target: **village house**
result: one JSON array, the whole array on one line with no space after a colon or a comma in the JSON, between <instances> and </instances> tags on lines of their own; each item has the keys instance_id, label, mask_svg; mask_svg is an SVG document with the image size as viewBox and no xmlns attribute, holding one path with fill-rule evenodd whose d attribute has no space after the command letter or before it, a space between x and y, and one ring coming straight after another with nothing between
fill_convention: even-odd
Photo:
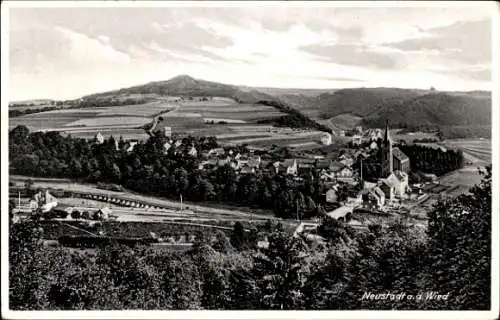
<instances>
[{"instance_id":1,"label":"village house","mask_svg":"<svg viewBox=\"0 0 500 320\"><path fill-rule=\"evenodd\" d=\"M297 175L298 171L298 167L297 160L295 159L285 159L281 164L280 162L279 171L282 172L283 172L289 175Z\"/></svg>"},{"instance_id":2,"label":"village house","mask_svg":"<svg viewBox=\"0 0 500 320\"><path fill-rule=\"evenodd\" d=\"M384 179L381 179L381 184L380 188L383 190L387 200L392 200L396 197L403 198L407 192L409 188L408 181L408 176L405 172L399 171L394 171L390 176Z\"/></svg>"},{"instance_id":3,"label":"village house","mask_svg":"<svg viewBox=\"0 0 500 320\"><path fill-rule=\"evenodd\" d=\"M36 209L40 209L42 213L43 212L47 212L58 205L58 200L47 191L43 192L39 191L41 192L39 192L33 196L33 203L29 205L35 208Z\"/></svg>"},{"instance_id":4,"label":"village house","mask_svg":"<svg viewBox=\"0 0 500 320\"><path fill-rule=\"evenodd\" d=\"M208 156L218 156L225 155L225 153L224 149L219 147L220 148L214 148L210 150L209 149Z\"/></svg>"},{"instance_id":5,"label":"village house","mask_svg":"<svg viewBox=\"0 0 500 320\"><path fill-rule=\"evenodd\" d=\"M248 174L255 173L255 168L250 166L248 164L244 165L240 170L240 173L243 174Z\"/></svg>"},{"instance_id":6,"label":"village house","mask_svg":"<svg viewBox=\"0 0 500 320\"><path fill-rule=\"evenodd\" d=\"M189 155L193 157L196 157L198 153L197 149L193 146L192 145L188 152L188 156Z\"/></svg>"},{"instance_id":7,"label":"village house","mask_svg":"<svg viewBox=\"0 0 500 320\"><path fill-rule=\"evenodd\" d=\"M217 166L217 160L215 159L209 159L204 161L203 161L199 164L198 169L202 170L203 169L208 169L213 168Z\"/></svg>"},{"instance_id":8,"label":"village house","mask_svg":"<svg viewBox=\"0 0 500 320\"><path fill-rule=\"evenodd\" d=\"M182 141L180 140L176 140L174 144L175 149L176 148L178 148L182 145Z\"/></svg>"},{"instance_id":9,"label":"village house","mask_svg":"<svg viewBox=\"0 0 500 320\"><path fill-rule=\"evenodd\" d=\"M51 209L48 213L50 216L62 218L68 218L71 214L73 212L74 208L65 204L59 203L56 206Z\"/></svg>"},{"instance_id":10,"label":"village house","mask_svg":"<svg viewBox=\"0 0 500 320\"><path fill-rule=\"evenodd\" d=\"M322 144L327 146L332 144L332 135L328 133L327 133L321 137L321 142Z\"/></svg>"},{"instance_id":11,"label":"village house","mask_svg":"<svg viewBox=\"0 0 500 320\"><path fill-rule=\"evenodd\" d=\"M108 220L110 215L112 211L111 209L107 207L104 207L95 212L94 217L95 220Z\"/></svg>"},{"instance_id":12,"label":"village house","mask_svg":"<svg viewBox=\"0 0 500 320\"><path fill-rule=\"evenodd\" d=\"M279 173L281 165L282 164L278 161L276 161L272 163L272 167L274 168L276 174Z\"/></svg>"},{"instance_id":13,"label":"village house","mask_svg":"<svg viewBox=\"0 0 500 320\"><path fill-rule=\"evenodd\" d=\"M166 137L171 137L172 133L172 131L171 127L167 126L166 127L166 122L165 122L163 117L159 116L154 118L153 121L151 128L146 132L151 136L161 133Z\"/></svg>"},{"instance_id":14,"label":"village house","mask_svg":"<svg viewBox=\"0 0 500 320\"><path fill-rule=\"evenodd\" d=\"M261 162L261 158L262 157L253 155L249 157L248 165L253 168L259 168Z\"/></svg>"},{"instance_id":15,"label":"village house","mask_svg":"<svg viewBox=\"0 0 500 320\"><path fill-rule=\"evenodd\" d=\"M125 151L129 153L133 151L135 147L138 143L138 141L134 140L130 140L132 141L128 141L125 145Z\"/></svg>"},{"instance_id":16,"label":"village house","mask_svg":"<svg viewBox=\"0 0 500 320\"><path fill-rule=\"evenodd\" d=\"M298 168L297 166L297 170L298 174L306 173L313 169L315 166L315 160L311 159L299 159L297 162Z\"/></svg>"},{"instance_id":17,"label":"village house","mask_svg":"<svg viewBox=\"0 0 500 320\"><path fill-rule=\"evenodd\" d=\"M325 172L330 169L329 168L332 161L327 159L316 160L315 165L316 169L318 169L322 172Z\"/></svg>"},{"instance_id":18,"label":"village house","mask_svg":"<svg viewBox=\"0 0 500 320\"><path fill-rule=\"evenodd\" d=\"M349 167L345 166L334 172L333 173L338 180L349 179L353 178L353 171Z\"/></svg>"},{"instance_id":19,"label":"village house","mask_svg":"<svg viewBox=\"0 0 500 320\"><path fill-rule=\"evenodd\" d=\"M351 158L345 158L347 159L343 159L339 161L339 162L345 166L351 168L354 162L355 161Z\"/></svg>"},{"instance_id":20,"label":"village house","mask_svg":"<svg viewBox=\"0 0 500 320\"><path fill-rule=\"evenodd\" d=\"M99 131L95 136L96 143L101 144L104 142L104 137Z\"/></svg>"},{"instance_id":21,"label":"village house","mask_svg":"<svg viewBox=\"0 0 500 320\"><path fill-rule=\"evenodd\" d=\"M358 146L362 144L363 140L362 141L362 136L357 134L356 134L352 136L352 140L351 141L353 145Z\"/></svg>"},{"instance_id":22,"label":"village house","mask_svg":"<svg viewBox=\"0 0 500 320\"><path fill-rule=\"evenodd\" d=\"M338 199L338 187L339 186L335 185L333 187L329 189L326 193L326 202L329 203L336 203Z\"/></svg>"},{"instance_id":23,"label":"village house","mask_svg":"<svg viewBox=\"0 0 500 320\"><path fill-rule=\"evenodd\" d=\"M170 149L172 145L168 142L164 142L166 143L163 145L164 154L167 154L169 149Z\"/></svg>"},{"instance_id":24,"label":"village house","mask_svg":"<svg viewBox=\"0 0 500 320\"><path fill-rule=\"evenodd\" d=\"M385 195L383 191L378 187L377 187L370 189L366 189L362 191L362 199L363 207L371 210L374 209L380 210L384 205L385 203Z\"/></svg>"},{"instance_id":25,"label":"village house","mask_svg":"<svg viewBox=\"0 0 500 320\"><path fill-rule=\"evenodd\" d=\"M365 132L364 136L365 136L367 140L372 141L376 141L383 138L382 132L381 130L377 128L378 129L369 129Z\"/></svg>"},{"instance_id":26,"label":"village house","mask_svg":"<svg viewBox=\"0 0 500 320\"><path fill-rule=\"evenodd\" d=\"M219 156L217 159L217 166L221 167L225 165L230 163L231 162L231 158L229 156L223 157L225 156ZM238 168L238 166L235 167ZM237 165L237 162L236 163Z\"/></svg>"}]
</instances>

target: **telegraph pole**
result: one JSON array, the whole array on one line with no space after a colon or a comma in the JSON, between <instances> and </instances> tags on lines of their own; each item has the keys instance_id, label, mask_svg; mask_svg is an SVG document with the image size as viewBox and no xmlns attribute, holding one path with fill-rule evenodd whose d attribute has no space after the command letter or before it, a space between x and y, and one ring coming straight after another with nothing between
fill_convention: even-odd
<instances>
[{"instance_id":1,"label":"telegraph pole","mask_svg":"<svg viewBox=\"0 0 500 320\"><path fill-rule=\"evenodd\" d=\"M180 194L180 198L181 210L181 214L183 210L182 195L183 194Z\"/></svg>"},{"instance_id":2,"label":"telegraph pole","mask_svg":"<svg viewBox=\"0 0 500 320\"><path fill-rule=\"evenodd\" d=\"M297 221L300 221L299 216L298 201L298 197L296 200L296 211Z\"/></svg>"},{"instance_id":3,"label":"telegraph pole","mask_svg":"<svg viewBox=\"0 0 500 320\"><path fill-rule=\"evenodd\" d=\"M361 180L361 184L363 180L363 174L362 169L363 171L363 167L362 165L363 161L362 160L363 160L361 157L360 161L361 159L360 166L360 170Z\"/></svg>"}]
</instances>

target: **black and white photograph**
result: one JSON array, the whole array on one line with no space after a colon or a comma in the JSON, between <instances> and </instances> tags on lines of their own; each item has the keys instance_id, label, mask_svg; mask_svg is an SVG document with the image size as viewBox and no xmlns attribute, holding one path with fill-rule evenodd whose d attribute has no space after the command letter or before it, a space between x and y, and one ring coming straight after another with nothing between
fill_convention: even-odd
<instances>
[{"instance_id":1,"label":"black and white photograph","mask_svg":"<svg viewBox=\"0 0 500 320\"><path fill-rule=\"evenodd\" d=\"M498 250L499 205L498 164L498 111L499 5L494 2L465 2L205 1L59 1L3 1L2 6L2 153L2 319L72 318L283 319L376 319L380 318L495 319L499 315Z\"/></svg>"}]
</instances>

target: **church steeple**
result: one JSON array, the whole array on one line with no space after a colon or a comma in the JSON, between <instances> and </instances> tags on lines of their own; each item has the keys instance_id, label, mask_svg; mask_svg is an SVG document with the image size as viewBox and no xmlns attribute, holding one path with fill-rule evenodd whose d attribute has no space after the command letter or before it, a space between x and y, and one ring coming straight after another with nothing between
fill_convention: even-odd
<instances>
[{"instance_id":1,"label":"church steeple","mask_svg":"<svg viewBox=\"0 0 500 320\"><path fill-rule=\"evenodd\" d=\"M384 143L386 144L390 142L392 142L389 134L389 123L387 118L386 122L384 138Z\"/></svg>"},{"instance_id":2,"label":"church steeple","mask_svg":"<svg viewBox=\"0 0 500 320\"><path fill-rule=\"evenodd\" d=\"M393 171L393 162L392 145L392 141L390 137L389 130L389 124L387 119L386 124L384 136L384 140L381 147L381 177L384 178L388 177Z\"/></svg>"}]
</instances>

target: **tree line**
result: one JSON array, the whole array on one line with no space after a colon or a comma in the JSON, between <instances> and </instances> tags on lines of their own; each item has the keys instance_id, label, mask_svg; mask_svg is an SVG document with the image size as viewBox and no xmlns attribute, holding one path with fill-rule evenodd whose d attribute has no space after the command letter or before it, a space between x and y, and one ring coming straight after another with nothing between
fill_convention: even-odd
<instances>
[{"instance_id":1,"label":"tree line","mask_svg":"<svg viewBox=\"0 0 500 320\"><path fill-rule=\"evenodd\" d=\"M440 176L463 167L464 161L462 150L448 150L444 151L440 149L431 147L412 144L411 145L401 144L397 146L402 152L407 155L410 161L410 171L415 173L420 172L431 173ZM352 166L357 170L362 167L363 178L369 180L374 180L380 177L381 147L376 152L372 152L367 159L358 158Z\"/></svg>"},{"instance_id":2,"label":"tree line","mask_svg":"<svg viewBox=\"0 0 500 320\"><path fill-rule=\"evenodd\" d=\"M43 112L50 111L58 109L58 107L50 106L47 107L37 108L24 109L24 110L9 109L9 114L8 112L9 117L17 117L30 114Z\"/></svg>"},{"instance_id":3,"label":"tree line","mask_svg":"<svg viewBox=\"0 0 500 320\"><path fill-rule=\"evenodd\" d=\"M269 223L258 228L258 234L268 239L268 247L256 248L241 229L236 225L230 237L218 232L213 241L199 239L190 251L179 252L141 247L130 248L109 246L90 251L77 251L56 247L46 247L41 244L39 226L29 222L11 224L9 235L9 297L10 308L16 310L75 310L150 309L295 310L487 310L491 307L491 167L488 167L481 183L471 189L471 193L438 203L428 214L429 220L426 229L409 225L403 220L387 226L373 224L364 232L356 231L340 221L324 219L318 231L325 241L314 241L302 236L293 236L280 225ZM374 300L361 298L367 293L404 293L415 298ZM440 300L429 298L429 292L436 292L447 298Z\"/></svg>"},{"instance_id":4,"label":"tree line","mask_svg":"<svg viewBox=\"0 0 500 320\"><path fill-rule=\"evenodd\" d=\"M283 102L275 100L261 100L257 103L268 106L271 106L287 114L286 116L272 118L258 121L260 123L270 123L275 124L279 126L288 126L294 128L307 128L314 129L325 132L332 133L332 129L317 122L311 119L299 111L290 107Z\"/></svg>"}]
</instances>

